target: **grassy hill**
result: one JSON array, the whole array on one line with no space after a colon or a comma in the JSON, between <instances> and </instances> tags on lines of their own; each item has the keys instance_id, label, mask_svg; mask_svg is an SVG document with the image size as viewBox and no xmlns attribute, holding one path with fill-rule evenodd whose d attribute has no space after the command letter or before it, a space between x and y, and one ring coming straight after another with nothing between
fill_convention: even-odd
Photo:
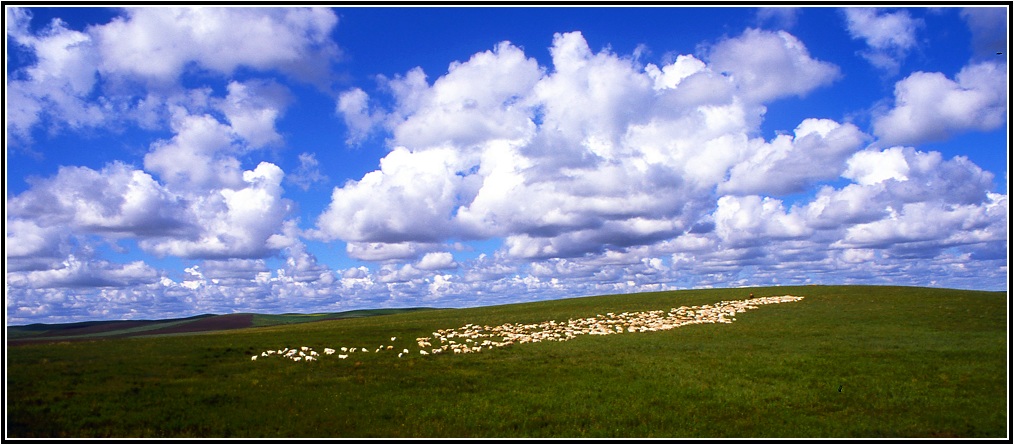
<instances>
[{"instance_id":1,"label":"grassy hill","mask_svg":"<svg viewBox=\"0 0 1014 445\"><path fill-rule=\"evenodd\" d=\"M179 335L100 339L10 346L7 350L7 436L11 438L56 437L269 437L273 438L474 437L866 438L1007 437L1007 293L918 288L855 286L795 287L698 290L580 298L469 309L445 309ZM666 331L581 336L569 341L519 344L473 354L419 355L415 339L470 324L537 323L623 312L658 310L744 299L748 294L805 296L803 301L764 306L737 315L735 323L690 325ZM325 347L362 346L371 350L343 359L324 354L315 362L294 362L277 356L250 360L264 351L301 346L323 351ZM394 346L390 353L371 352L382 345ZM414 352L399 358L394 352L405 349Z\"/></svg>"},{"instance_id":2,"label":"grassy hill","mask_svg":"<svg viewBox=\"0 0 1014 445\"><path fill-rule=\"evenodd\" d=\"M255 314L245 313L221 315L208 314L176 319L154 320L94 321L70 323L50 324L39 323L21 326L11 326L7 328L9 344L48 342L68 340L93 340L97 339L164 335L215 331L253 327L258 327L384 315L422 310L427 310L432 308L398 308L392 309L357 310L332 313L302 314Z\"/></svg>"}]
</instances>

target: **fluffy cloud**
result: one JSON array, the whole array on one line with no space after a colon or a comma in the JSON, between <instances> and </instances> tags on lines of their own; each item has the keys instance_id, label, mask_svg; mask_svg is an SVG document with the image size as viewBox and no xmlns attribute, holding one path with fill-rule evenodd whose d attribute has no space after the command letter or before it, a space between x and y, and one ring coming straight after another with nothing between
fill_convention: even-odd
<instances>
[{"instance_id":1,"label":"fluffy cloud","mask_svg":"<svg viewBox=\"0 0 1014 445\"><path fill-rule=\"evenodd\" d=\"M749 159L773 169L820 160L827 168L802 170L796 177L748 178L749 165L738 169L728 189L792 191L810 182L838 176L843 159L856 149L863 136L854 126L815 120L802 122L795 138L770 144L749 140L763 116L762 101L803 94L836 78L837 68L810 58L803 44L790 34L749 30L742 36L718 43L711 53L712 63L731 74L723 75L696 57L681 54L671 65L638 67L634 60L605 51L593 53L580 33L556 34L550 49L553 70L543 68L507 42L450 66L448 73L429 84L419 68L388 82L385 89L395 97L392 111L377 110L362 90L352 90L339 97L338 109L357 136L380 124L390 132L393 149L381 162L381 168L334 190L330 206L316 221L320 238L348 240L356 258L365 258L357 246L366 243L436 243L451 237L475 238L505 237L505 253L526 259L578 255L611 246L624 247L653 242L686 230L711 206L697 197L725 181L731 168ZM759 146L779 145L773 150L806 152L808 157L776 161L789 155L752 155ZM402 250L405 259L418 258L419 249L384 249L389 253L371 258L398 259L392 252ZM505 81L488 84L492 72Z\"/></svg>"},{"instance_id":2,"label":"fluffy cloud","mask_svg":"<svg viewBox=\"0 0 1014 445\"><path fill-rule=\"evenodd\" d=\"M423 256L423 257L416 265L417 269L428 270L438 270L449 269L457 267L457 263L454 261L453 256L450 252L430 252Z\"/></svg>"},{"instance_id":3,"label":"fluffy cloud","mask_svg":"<svg viewBox=\"0 0 1014 445\"><path fill-rule=\"evenodd\" d=\"M8 272L7 280L9 291L6 301L9 322L15 323L28 321L63 322L96 319L115 319L185 317L200 313L230 313L238 311L277 313L300 311L348 310L363 306L380 306L377 287L359 287L371 291L360 298L352 293L339 297L334 293L339 280L334 272L315 264L300 247L288 249L284 266L272 271L262 259L205 260L186 268L181 277L170 278L139 261L122 265L70 256L61 262L59 267L42 271Z\"/></svg>"},{"instance_id":4,"label":"fluffy cloud","mask_svg":"<svg viewBox=\"0 0 1014 445\"><path fill-rule=\"evenodd\" d=\"M923 153L910 148L892 148L881 151L866 151L858 153L849 162L850 167L845 175L857 181L852 190L843 190L835 194L845 198L857 195L856 190L865 190L861 195L865 209L860 209L852 199L851 211L835 211L825 214L825 210L836 206L837 197L825 195L811 203L809 211L818 218L828 217L842 220L831 222L836 226L847 227L843 236L831 245L842 247L915 248L932 250L957 245L1003 242L1007 236L1007 196L989 192L994 177L962 157L944 161L937 152ZM841 222L855 222L851 227Z\"/></svg>"},{"instance_id":5,"label":"fluffy cloud","mask_svg":"<svg viewBox=\"0 0 1014 445\"><path fill-rule=\"evenodd\" d=\"M115 264L100 260L86 260L78 259L73 255L69 255L58 268L23 272L14 272L7 275L8 283L13 287L38 289L43 288L77 288L100 287L124 287L155 282L159 279L157 272L142 261L137 261L126 264Z\"/></svg>"},{"instance_id":6,"label":"fluffy cloud","mask_svg":"<svg viewBox=\"0 0 1014 445\"><path fill-rule=\"evenodd\" d=\"M29 219L19 219L11 218L6 221L5 228L5 238L6 242L5 251L9 269L17 270L24 266L18 267L18 260L25 261L56 256L59 251L60 239L63 229L57 225L41 225Z\"/></svg>"},{"instance_id":7,"label":"fluffy cloud","mask_svg":"<svg viewBox=\"0 0 1014 445\"><path fill-rule=\"evenodd\" d=\"M298 158L299 162L299 166L292 172L286 174L286 181L294 184L305 191L310 189L309 188L314 184L328 181L328 176L321 173L319 169L319 164L314 153L309 153L305 152L299 154Z\"/></svg>"},{"instance_id":8,"label":"fluffy cloud","mask_svg":"<svg viewBox=\"0 0 1014 445\"><path fill-rule=\"evenodd\" d=\"M441 245L437 243L407 242L399 242L395 243L385 242L367 242L363 243L353 242L346 243L346 252L351 258L368 261L384 261L402 259L415 258L424 253L439 249Z\"/></svg>"},{"instance_id":9,"label":"fluffy cloud","mask_svg":"<svg viewBox=\"0 0 1014 445\"><path fill-rule=\"evenodd\" d=\"M282 247L274 244L290 205L281 197L282 170L270 163L262 163L253 170L242 172L242 186L197 193L176 194L144 172L120 163L113 163L98 171L83 167L63 167L54 178L37 181L31 189L10 199L8 205L13 224L7 228L8 238L24 243L13 249L12 257L19 258L54 252L54 246L65 245L67 236L98 235L114 241L126 237L137 239L141 248L152 253L188 257L261 257Z\"/></svg>"},{"instance_id":10,"label":"fluffy cloud","mask_svg":"<svg viewBox=\"0 0 1014 445\"><path fill-rule=\"evenodd\" d=\"M165 237L144 239L139 243L143 249L161 255L169 255L190 258L239 258L262 257L281 247L273 244L289 209L289 203L281 197L282 191L280 184L284 175L281 169L271 163L261 162L255 169L242 172L243 187L218 189L192 198L191 209L199 229L193 237Z\"/></svg>"},{"instance_id":11,"label":"fluffy cloud","mask_svg":"<svg viewBox=\"0 0 1014 445\"><path fill-rule=\"evenodd\" d=\"M318 224L325 239L339 238L356 242L383 242L388 243L437 241L452 234L446 222L455 209L455 197L464 178L453 173L463 168L456 152L450 149L438 149L414 152L398 147L381 160L381 169L367 174L360 181L350 181L343 187L333 189L331 204L318 220Z\"/></svg>"},{"instance_id":12,"label":"fluffy cloud","mask_svg":"<svg viewBox=\"0 0 1014 445\"><path fill-rule=\"evenodd\" d=\"M747 100L763 102L791 95L801 96L818 87L828 84L840 76L839 69L832 64L812 59L803 43L794 36L784 31L772 32L753 29L749 29L741 36L720 42L712 49L711 60L714 71L729 72L737 86L739 94Z\"/></svg>"},{"instance_id":13,"label":"fluffy cloud","mask_svg":"<svg viewBox=\"0 0 1014 445\"><path fill-rule=\"evenodd\" d=\"M371 112L368 107L368 95L362 90L358 88L341 93L337 102L336 111L338 114L342 115L347 129L348 134L346 142L351 145L355 145L365 139L368 134L372 131L373 127L383 121L384 115L375 111Z\"/></svg>"},{"instance_id":14,"label":"fluffy cloud","mask_svg":"<svg viewBox=\"0 0 1014 445\"><path fill-rule=\"evenodd\" d=\"M523 137L533 129L526 106L518 100L531 89L541 74L535 59L527 58L519 48L504 41L493 50L475 54L466 62L457 62L450 65L446 74L422 91L416 90L421 85L417 80L392 89L404 88L409 90L398 93L399 109L386 123L393 129L393 145L411 147L415 150L448 146L465 148L482 144L490 140L509 140ZM488 79L498 79L494 83Z\"/></svg>"},{"instance_id":15,"label":"fluffy cloud","mask_svg":"<svg viewBox=\"0 0 1014 445\"><path fill-rule=\"evenodd\" d=\"M103 126L115 130L120 122L135 122L148 130L169 130L171 136L154 142L143 158L143 169L115 161L97 170L85 167L63 167L52 177L33 180L28 190L8 199L7 239L18 244L8 252L8 279L15 290L7 307L17 312L57 311L73 316L104 317L137 302L159 315L216 308L223 301L244 301L266 305L301 296L317 298L326 293L321 287L306 294L301 286L308 281L327 283L329 274L298 242L299 230L288 220L291 204L282 197L283 170L268 161L246 168L241 158L257 150L280 145L282 138L275 125L292 100L287 86L256 77L266 71L327 88L338 47L329 37L338 20L331 10L320 8L130 8L108 23L75 30L57 19L33 33L29 11L12 7L7 10L12 41L34 61L13 74L7 88L15 106L8 108L9 130L22 141L27 141L33 128L45 124L50 130ZM99 245L132 255L120 241L131 240L145 253L202 260L203 271L196 265L178 282L140 262L116 264L94 258ZM309 154L294 175L297 183L306 185L323 179ZM212 84L192 89L184 88L181 79L190 73L204 76ZM287 265L271 275L264 258L286 252ZM244 72L243 80L231 79L239 70Z\"/></svg>"},{"instance_id":16,"label":"fluffy cloud","mask_svg":"<svg viewBox=\"0 0 1014 445\"><path fill-rule=\"evenodd\" d=\"M122 163L115 162L98 171L85 167L61 167L53 178L35 180L31 189L8 200L7 209L12 217L23 222L14 229L16 237L23 236L17 233L23 229L37 233L38 227L60 227L64 230L77 230L121 236L166 236L184 233L189 229L189 222L184 215L186 206L182 198L166 189L148 174Z\"/></svg>"},{"instance_id":17,"label":"fluffy cloud","mask_svg":"<svg viewBox=\"0 0 1014 445\"><path fill-rule=\"evenodd\" d=\"M276 83L265 81L256 81L240 82L232 81L227 86L228 96L220 103L220 108L224 113L235 136L243 140L251 147L258 148L281 142L281 137L275 129L275 122L280 116L286 104L289 100L286 88Z\"/></svg>"},{"instance_id":18,"label":"fluffy cloud","mask_svg":"<svg viewBox=\"0 0 1014 445\"><path fill-rule=\"evenodd\" d=\"M23 276L11 275L30 287L93 285L109 287L137 287L130 274L141 271L150 279L151 269L137 264L117 265L89 260L95 241L107 243L117 250L119 240L133 239L145 252L189 258L262 258L292 244L293 229L283 229L284 218L289 214L289 203L282 198L281 181L284 173L274 164L262 163L252 170L243 171L233 154L245 147L236 131L209 115L193 115L178 107L173 128L178 132L171 140L156 142L145 158L145 167L162 178L161 182L147 172L120 162L113 162L98 170L82 167L61 167L53 177L32 180L28 190L7 200L10 222L7 228L7 238L17 243L7 256L14 271L29 271ZM93 275L93 282L86 282L89 275Z\"/></svg>"},{"instance_id":19,"label":"fluffy cloud","mask_svg":"<svg viewBox=\"0 0 1014 445\"><path fill-rule=\"evenodd\" d=\"M291 309L294 305L335 305L334 274L318 264L295 239L294 225L283 220L289 208L281 196L282 170L267 162L244 172L237 156L280 140L274 124L285 106L285 91L274 84L259 81L229 82L225 98L215 98L209 90L194 90L168 97L150 93L137 106L135 115L147 125L157 127L160 110L145 106L165 100L174 137L154 143L144 160L145 171L115 162L98 171L82 167L65 167L54 177L36 181L27 192L8 200L13 218L6 227L8 240L18 245L8 249L10 294L8 305L14 320L26 314L59 312L71 317L135 316L134 311L123 313L123 306L142 301L158 316L197 311L223 311L223 302L268 310ZM77 127L71 114L90 110L81 98L95 92L95 45L91 33L71 31L58 21L41 38L27 33L27 16L21 15L16 37L31 44L41 63L22 74L20 105L26 110L23 131L35 124L43 109ZM213 258L187 269L187 277L178 281L163 277L141 261L120 265L67 253L75 248L89 250L94 234L112 240L132 236L146 252L190 258ZM155 71L118 73L135 80L166 83L184 63L200 67L199 55L185 55L186 48L152 48L169 54L164 64L144 67ZM388 280L399 295L418 286L422 272L456 267L452 254L432 251L415 265L401 268L405 279ZM257 59L248 64L235 58L204 67L225 74L241 65L268 69L268 59ZM355 292L373 295L381 289L369 279L352 286L343 303L355 304ZM140 26L158 17L134 17L118 22L119 32L138 33ZM286 266L271 273L262 258L282 249L287 252ZM320 179L312 171L315 159L310 155L300 160L309 181ZM112 64L103 67L110 76L131 68ZM50 92L38 85L57 86L62 97ZM422 244L423 252L436 250L438 246ZM107 117L95 115L92 125ZM76 308L92 307L86 313ZM391 118L412 119L409 115Z\"/></svg>"},{"instance_id":20,"label":"fluffy cloud","mask_svg":"<svg viewBox=\"0 0 1014 445\"><path fill-rule=\"evenodd\" d=\"M873 65L892 73L896 72L900 66L901 61L916 44L916 32L924 24L921 20L913 19L907 11L886 12L873 8L845 8L844 12L849 32L854 39L863 39L870 49L859 53Z\"/></svg>"},{"instance_id":21,"label":"fluffy cloud","mask_svg":"<svg viewBox=\"0 0 1014 445\"><path fill-rule=\"evenodd\" d=\"M55 19L38 33L30 33L31 14L26 10L8 7L7 15L14 43L34 55L36 63L12 74L6 90L16 105L8 110L9 129L21 140L28 139L31 130L45 118L52 127L95 127L124 119L137 119L148 124L142 117L153 112L152 108L180 90L179 80L186 70L208 72L226 78L241 68L263 71L278 70L296 79L327 87L332 62L338 55L338 48L329 37L338 20L331 10L323 8L202 8L128 8L107 24L91 26L84 30L71 30L61 19ZM230 97L222 105L235 130L254 145L277 142L277 135L269 123L280 110L275 102L268 106L235 108L238 101L262 101L272 87L254 82L230 84Z\"/></svg>"},{"instance_id":22,"label":"fluffy cloud","mask_svg":"<svg viewBox=\"0 0 1014 445\"><path fill-rule=\"evenodd\" d=\"M951 80L941 73L916 72L895 84L893 108L874 116L874 132L884 144L911 144L944 139L956 133L972 130L987 131L998 127L1005 122L1008 96L1006 66L991 61L967 65Z\"/></svg>"},{"instance_id":23,"label":"fluffy cloud","mask_svg":"<svg viewBox=\"0 0 1014 445\"><path fill-rule=\"evenodd\" d=\"M1004 241L1008 235L1004 221L1007 208L1006 196L990 193L988 202L978 205L940 206L930 202L906 203L896 210L892 208L888 218L849 227L844 238L834 245L837 246L859 248L880 248L891 247L895 250L938 248L954 245L983 243Z\"/></svg>"},{"instance_id":24,"label":"fluffy cloud","mask_svg":"<svg viewBox=\"0 0 1014 445\"><path fill-rule=\"evenodd\" d=\"M96 66L98 62L90 36L82 32L68 29L65 23L57 18L37 35L29 32L28 27L31 17L29 13L18 8L5 8L8 22L13 31L10 35L15 44L33 53L38 62L21 72L12 74L5 88L13 106L7 109L8 128L14 135L26 138L31 128L37 124L43 111L59 117L55 121L71 127L92 126L104 121L106 112L101 105L85 102L85 98L93 89L97 81Z\"/></svg>"},{"instance_id":25,"label":"fluffy cloud","mask_svg":"<svg viewBox=\"0 0 1014 445\"><path fill-rule=\"evenodd\" d=\"M797 23L800 12L800 8L790 7L763 7L757 9L757 21L761 23L771 22L776 27L783 29L788 29L793 27Z\"/></svg>"},{"instance_id":26,"label":"fluffy cloud","mask_svg":"<svg viewBox=\"0 0 1014 445\"><path fill-rule=\"evenodd\" d=\"M234 145L231 128L209 115L192 115L181 109L175 109L171 127L176 134L170 141L156 141L149 153L144 156L144 168L158 174L163 181L177 188L193 190L201 190L226 187L239 187L242 183L240 163L233 155L239 151L239 147Z\"/></svg>"},{"instance_id":27,"label":"fluffy cloud","mask_svg":"<svg viewBox=\"0 0 1014 445\"><path fill-rule=\"evenodd\" d=\"M800 238L811 234L811 229L806 227L804 219L795 213L786 213L782 202L775 199L753 195L741 197L724 196L718 200L718 206L714 213L715 233L722 242L729 247L736 248L746 247L781 239Z\"/></svg>"},{"instance_id":28,"label":"fluffy cloud","mask_svg":"<svg viewBox=\"0 0 1014 445\"><path fill-rule=\"evenodd\" d=\"M261 70L280 69L294 75L310 78L318 72L309 61L327 60L335 56L337 49L328 36L337 23L336 15L327 8L203 8L134 8L125 10L125 15L114 19L110 23L90 29L102 62L98 68L103 73L114 73L157 82L174 81L191 62L200 68L228 76L242 66Z\"/></svg>"},{"instance_id":29,"label":"fluffy cloud","mask_svg":"<svg viewBox=\"0 0 1014 445\"><path fill-rule=\"evenodd\" d=\"M302 153L293 172L254 159L283 140L276 124L290 103L287 87L257 78L257 69L314 80L313 57L333 58L336 48L325 36L334 26L333 14L316 10L230 10L176 13L132 10L110 24L76 31L59 22L32 34L28 15L8 9L13 39L39 58L35 66L16 73L8 88L13 128L30 129L48 117L64 119L68 126L95 126L116 114L171 133L151 145L138 166L115 162L100 168L66 167L7 200L8 322L33 321L58 312L64 319L159 317L235 311L290 312L416 306L459 307L583 295L715 286L862 282L1001 288L1006 285L1007 195L994 193L993 176L966 159L904 146L966 130L996 128L1005 118L1005 67L989 61L970 65L951 80L938 73L916 73L897 83L893 106L874 112L872 138L854 124L826 118L802 119L793 131L767 139L758 136L769 102L830 85L839 75L837 67L811 57L803 43L790 34L752 29L658 66L607 50L593 51L580 33L557 34L550 48L551 66L542 66L509 41L450 65L446 73L429 81L420 67L380 80L377 93L354 87L336 96L335 111L345 121L350 145L380 134L390 148L376 170L333 188L330 202L309 231L300 229L284 196L283 181L305 189L325 178L313 153ZM221 20L290 30L262 54L222 33ZM120 265L97 258L100 246L129 254L125 238L147 253L184 258L184 273L164 272L133 258ZM336 270L318 262L300 238L344 243L347 257L380 264ZM895 58L905 40L874 35L872 25L889 16L874 10L858 36ZM144 68L104 60L131 45L167 56ZM217 78L218 86L187 90L175 84L186 71ZM177 48L147 29L152 23L175 31L198 48ZM471 243L500 248L472 259L460 254ZM151 41L113 42L115 37L150 36ZM208 25L209 35L197 35L197 24ZM273 49L288 48L289 59Z\"/></svg>"},{"instance_id":30,"label":"fluffy cloud","mask_svg":"<svg viewBox=\"0 0 1014 445\"><path fill-rule=\"evenodd\" d=\"M780 135L769 143L761 141L750 158L734 166L729 173L729 179L718 187L720 192L744 193L769 193L779 195L802 191L818 181L834 179L840 175L846 158L860 148L867 137L854 124L842 124L826 119L806 119L795 129L794 136Z\"/></svg>"},{"instance_id":31,"label":"fluffy cloud","mask_svg":"<svg viewBox=\"0 0 1014 445\"><path fill-rule=\"evenodd\" d=\"M764 101L805 93L835 79L838 69L812 59L799 41L788 34L752 30L711 47L707 60L680 54L670 65L641 65L608 51L592 52L578 33L556 35L551 50L553 68L525 68L536 79L492 100L462 75L483 72L468 65L478 59L488 64L499 55L517 62L527 59L508 44L453 66L457 77L442 76L430 85L419 68L388 82L385 90L394 96L393 109L383 110L360 89L352 93L363 131L387 130L393 148L377 170L335 189L329 209L316 221L321 238L346 240L351 257L385 262L376 273L361 268L345 279L358 295L392 295L392 299L440 297L445 303L488 304L495 294L506 300L533 291L546 298L584 293L625 292L695 286L808 283L814 276L825 282L868 282L874 269L883 283L904 283L905 278L955 265L963 258L982 267L1000 267L990 278L999 283L1004 269L993 245L1006 239L1006 196L991 193L993 177L962 157L945 160L939 153L898 146L885 149L864 146L871 138L855 125L827 119L804 119L792 133L765 140L754 136L764 115ZM458 261L443 247L449 238L503 239L499 251L468 261ZM471 103L501 120L463 130L450 124L445 135L436 130L463 103ZM785 201L776 197L799 193L819 185L816 195ZM436 260L458 265L452 273L432 273ZM961 79L985 79L987 72L970 70ZM762 50L750 55L741 48L749 42ZM768 64L791 67L761 73ZM454 101L436 99L457 91ZM503 121L519 122L504 132ZM955 286L967 279L955 274ZM414 122L435 123L425 129Z\"/></svg>"},{"instance_id":32,"label":"fluffy cloud","mask_svg":"<svg viewBox=\"0 0 1014 445\"><path fill-rule=\"evenodd\" d=\"M842 226L862 220L867 219L872 213L885 218L891 211L887 208L898 209L906 203L935 202L942 206L965 205L984 205L989 202L989 191L993 185L993 175L983 170L963 157L946 160L937 152L921 152L911 148L894 147L886 150L869 150L857 153L848 160L849 167L844 176L856 182L837 190L823 188L809 205L808 211L838 215L832 218L830 225Z\"/></svg>"},{"instance_id":33,"label":"fluffy cloud","mask_svg":"<svg viewBox=\"0 0 1014 445\"><path fill-rule=\"evenodd\" d=\"M893 147L883 151L865 151L857 153L848 160L848 169L841 175L850 179L861 185L877 184L889 179L904 181L908 180L909 165L903 147Z\"/></svg>"}]
</instances>

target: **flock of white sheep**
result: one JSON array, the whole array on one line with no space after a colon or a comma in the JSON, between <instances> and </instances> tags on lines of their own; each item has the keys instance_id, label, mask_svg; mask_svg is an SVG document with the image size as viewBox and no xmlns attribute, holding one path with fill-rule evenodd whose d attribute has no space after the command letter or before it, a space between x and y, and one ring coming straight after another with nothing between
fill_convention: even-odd
<instances>
[{"instance_id":1,"label":"flock of white sheep","mask_svg":"<svg viewBox=\"0 0 1014 445\"><path fill-rule=\"evenodd\" d=\"M432 336L416 338L417 352L421 355L449 353L459 354L476 353L510 345L548 341L567 341L582 335L605 335L641 332L664 331L691 324L716 323L731 323L736 320L736 314L764 305L800 301L804 297L787 295L755 298L732 301L722 301L712 305L673 308L667 312L661 310L653 311L598 314L594 317L570 319L565 322L553 320L532 324L505 324L494 326L468 324L456 329L442 329L432 332ZM310 347L302 346L297 348L285 348L278 350L268 350L250 358L254 361L262 357L278 356L297 362L316 362L321 355ZM340 359L347 359L354 354L379 353L396 350L393 344L381 345L375 348L342 346L338 349L323 348L324 355L336 355ZM398 354L399 359L411 353L409 349L403 347ZM398 337L390 337L391 343L396 341Z\"/></svg>"}]
</instances>

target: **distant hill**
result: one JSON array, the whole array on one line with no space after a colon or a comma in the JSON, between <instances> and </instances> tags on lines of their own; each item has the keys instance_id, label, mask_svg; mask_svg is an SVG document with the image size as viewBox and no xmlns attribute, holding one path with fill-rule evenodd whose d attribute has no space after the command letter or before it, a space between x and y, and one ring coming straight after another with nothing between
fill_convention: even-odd
<instances>
[{"instance_id":1,"label":"distant hill","mask_svg":"<svg viewBox=\"0 0 1014 445\"><path fill-rule=\"evenodd\" d=\"M302 314L295 313L279 314L263 314L245 313L218 315L214 314L206 314L183 318L156 320L127 320L93 321L51 324L38 323L21 326L7 326L7 343L15 344L130 337L216 331L233 329L313 322L327 320L368 317L434 309L435 308L417 307L408 308L357 310L328 313Z\"/></svg>"}]
</instances>

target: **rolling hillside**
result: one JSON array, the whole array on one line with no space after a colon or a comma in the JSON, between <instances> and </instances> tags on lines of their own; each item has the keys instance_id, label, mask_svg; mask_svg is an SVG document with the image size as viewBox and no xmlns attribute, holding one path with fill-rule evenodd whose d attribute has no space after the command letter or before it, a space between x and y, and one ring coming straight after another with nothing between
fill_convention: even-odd
<instances>
[{"instance_id":1,"label":"rolling hillside","mask_svg":"<svg viewBox=\"0 0 1014 445\"><path fill-rule=\"evenodd\" d=\"M1008 294L931 288L863 286L805 286L740 289L712 289L591 297L465 309L412 311L382 316L253 327L183 335L167 335L14 345L7 348L7 435L12 438L513 438L1005 438L1008 434ZM802 295L803 300L761 306L735 314L735 322L694 324L658 331L624 331L615 335L580 335L569 340L520 343L466 354L422 354L420 340L478 327L563 325L630 314L696 312L722 301L744 300L750 292L758 296ZM294 361L265 351L321 351L315 361Z\"/></svg>"},{"instance_id":2,"label":"rolling hillside","mask_svg":"<svg viewBox=\"0 0 1014 445\"><path fill-rule=\"evenodd\" d=\"M35 324L20 326L7 326L8 344L18 344L76 340L87 340L204 332L256 327L270 326L385 315L431 309L432 308L402 308L394 309L357 310L332 313L304 314L233 314L221 315L207 314L184 318L157 320L95 321L55 324Z\"/></svg>"}]
</instances>

